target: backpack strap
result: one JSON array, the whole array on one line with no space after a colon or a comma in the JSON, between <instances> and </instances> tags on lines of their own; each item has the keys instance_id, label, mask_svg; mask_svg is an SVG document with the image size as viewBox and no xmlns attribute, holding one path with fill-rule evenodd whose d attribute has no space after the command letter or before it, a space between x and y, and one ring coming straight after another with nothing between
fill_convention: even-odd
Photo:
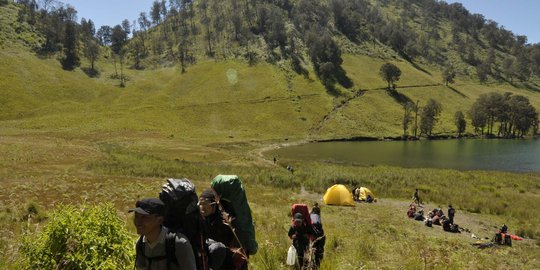
<instances>
[{"instance_id":1,"label":"backpack strap","mask_svg":"<svg viewBox=\"0 0 540 270\"><path fill-rule=\"evenodd\" d=\"M178 265L178 263L175 252L176 238L176 233L170 232L166 234L165 241L165 246L167 261L167 267L170 268L171 263L174 265Z\"/></svg>"},{"instance_id":2,"label":"backpack strap","mask_svg":"<svg viewBox=\"0 0 540 270\"><path fill-rule=\"evenodd\" d=\"M171 265L178 265L178 261L176 260L175 249L175 245L176 233L169 232L166 236L165 241L165 248L166 254L162 256L158 256L150 257L146 256L145 251L144 243L142 240L142 235L137 242L136 247L136 253L141 255L146 259L148 263L147 267L151 270L151 266L154 261L159 261L165 259L167 260L167 269L171 269Z\"/></svg>"}]
</instances>

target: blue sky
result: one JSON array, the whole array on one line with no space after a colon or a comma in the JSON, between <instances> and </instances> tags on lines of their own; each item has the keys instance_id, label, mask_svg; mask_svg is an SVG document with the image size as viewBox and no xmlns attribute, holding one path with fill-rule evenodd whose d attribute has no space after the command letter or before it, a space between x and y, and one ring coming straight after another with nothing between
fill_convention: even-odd
<instances>
[{"instance_id":1,"label":"blue sky","mask_svg":"<svg viewBox=\"0 0 540 270\"><path fill-rule=\"evenodd\" d=\"M493 20L516 34L527 36L529 43L540 43L540 17L538 13L540 10L540 0L460 0L456 1L450 0L444 0L449 3L460 2L472 13L480 13L487 19ZM78 19L84 18L91 19L98 29L101 25L106 25L113 26L121 23L122 20L127 19L132 22L138 18L140 12L149 12L153 0L61 0L59 1L74 6L78 13Z\"/></svg>"}]
</instances>

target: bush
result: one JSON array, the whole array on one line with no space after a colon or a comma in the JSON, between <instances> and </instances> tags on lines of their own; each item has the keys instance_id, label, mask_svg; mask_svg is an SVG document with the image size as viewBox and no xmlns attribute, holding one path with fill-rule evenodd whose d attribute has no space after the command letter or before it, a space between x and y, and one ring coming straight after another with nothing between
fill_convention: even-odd
<instances>
[{"instance_id":1,"label":"bush","mask_svg":"<svg viewBox=\"0 0 540 270\"><path fill-rule=\"evenodd\" d=\"M78 208L71 206L60 206L53 212L49 221L42 230L23 236L21 251L22 257L21 266L27 269L132 269L134 254L133 242L122 220L117 216L115 208L110 203L96 206L85 206Z\"/></svg>"}]
</instances>

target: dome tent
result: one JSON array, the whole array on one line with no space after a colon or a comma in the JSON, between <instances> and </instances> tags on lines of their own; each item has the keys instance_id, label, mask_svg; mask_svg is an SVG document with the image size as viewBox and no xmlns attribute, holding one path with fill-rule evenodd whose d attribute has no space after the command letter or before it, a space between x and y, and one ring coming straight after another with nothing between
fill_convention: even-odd
<instances>
[{"instance_id":1,"label":"dome tent","mask_svg":"<svg viewBox=\"0 0 540 270\"><path fill-rule=\"evenodd\" d=\"M328 205L352 206L355 206L351 192L345 186L340 184L336 184L329 188L327 190L323 198L324 203Z\"/></svg>"}]
</instances>

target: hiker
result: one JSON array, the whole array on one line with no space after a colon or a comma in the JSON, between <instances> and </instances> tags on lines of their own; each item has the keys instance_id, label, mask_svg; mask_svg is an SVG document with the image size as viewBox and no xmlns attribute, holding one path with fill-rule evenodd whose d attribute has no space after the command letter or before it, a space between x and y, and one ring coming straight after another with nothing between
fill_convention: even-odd
<instances>
[{"instance_id":1,"label":"hiker","mask_svg":"<svg viewBox=\"0 0 540 270\"><path fill-rule=\"evenodd\" d=\"M324 256L324 249L326 237L324 233L323 227L321 219L321 211L319 206L317 202L315 202L310 213L310 215L313 225L315 228L316 238L314 246L316 250L315 255L315 263L318 269Z\"/></svg>"},{"instance_id":2,"label":"hiker","mask_svg":"<svg viewBox=\"0 0 540 270\"><path fill-rule=\"evenodd\" d=\"M291 172L291 174L294 174L294 170L293 166L289 165L287 166L287 170Z\"/></svg>"},{"instance_id":3,"label":"hiker","mask_svg":"<svg viewBox=\"0 0 540 270\"><path fill-rule=\"evenodd\" d=\"M508 228L506 224L503 224L502 226L495 235L493 242L494 242L501 245L505 245L512 246L512 238L510 234L508 232Z\"/></svg>"},{"instance_id":4,"label":"hiker","mask_svg":"<svg viewBox=\"0 0 540 270\"><path fill-rule=\"evenodd\" d=\"M189 270L196 270L196 265L195 258L192 247L186 236L181 233L175 233L169 232L167 228L162 225L164 219L165 207L163 202L156 198L147 198L136 202L135 208L129 210L128 212L134 212L134 224L140 237L136 244L135 270L166 270L170 269Z\"/></svg>"},{"instance_id":5,"label":"hiker","mask_svg":"<svg viewBox=\"0 0 540 270\"><path fill-rule=\"evenodd\" d=\"M415 193L413 195L413 203L418 204L416 205L420 205L421 204L421 200L419 194L419 190L417 189L415 189Z\"/></svg>"},{"instance_id":6,"label":"hiker","mask_svg":"<svg viewBox=\"0 0 540 270\"><path fill-rule=\"evenodd\" d=\"M455 210L452 206L451 204L449 205L448 206L448 216L450 223L450 224L454 224L454 220Z\"/></svg>"},{"instance_id":7,"label":"hiker","mask_svg":"<svg viewBox=\"0 0 540 270\"><path fill-rule=\"evenodd\" d=\"M296 250L299 264L300 268L302 268L304 263L304 253L308 250L310 243L310 237L314 236L315 233L311 224L305 224L303 215L300 213L295 213L293 219L294 217L293 223L290 228L288 232L288 236L292 241L293 245Z\"/></svg>"},{"instance_id":8,"label":"hiker","mask_svg":"<svg viewBox=\"0 0 540 270\"><path fill-rule=\"evenodd\" d=\"M274 155L273 159L273 163L276 164L277 163L277 159Z\"/></svg>"},{"instance_id":9,"label":"hiker","mask_svg":"<svg viewBox=\"0 0 540 270\"><path fill-rule=\"evenodd\" d=\"M217 205L214 191L211 189L206 189L201 194L199 198L199 210L203 219L203 229L207 238L206 243L209 255L209 265L211 269L247 269L247 263L236 256L233 250L239 247L233 232L232 228L227 225L220 210Z\"/></svg>"},{"instance_id":10,"label":"hiker","mask_svg":"<svg viewBox=\"0 0 540 270\"><path fill-rule=\"evenodd\" d=\"M424 221L425 217L424 216L424 212L423 210L419 210L418 212L414 214L414 220L420 221Z\"/></svg>"}]
</instances>

